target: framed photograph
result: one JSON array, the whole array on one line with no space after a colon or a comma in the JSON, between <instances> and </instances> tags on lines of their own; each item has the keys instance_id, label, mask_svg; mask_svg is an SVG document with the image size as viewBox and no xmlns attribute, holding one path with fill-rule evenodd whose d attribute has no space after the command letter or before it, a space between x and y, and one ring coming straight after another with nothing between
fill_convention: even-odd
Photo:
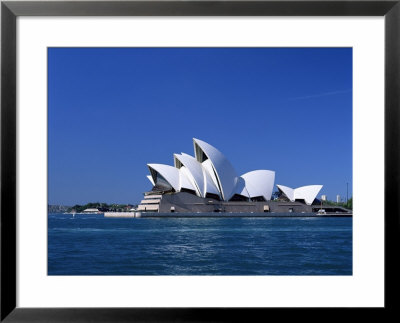
<instances>
[{"instance_id":1,"label":"framed photograph","mask_svg":"<svg viewBox=\"0 0 400 323\"><path fill-rule=\"evenodd\" d=\"M393 256L398 254L399 237L398 192L399 24L400 4L396 1L266 1L125 1L121 2L3 1L1 7L2 102L1 107L1 320L11 321L235 321L238 309L246 315L272 309L366 308L395 311L393 290L399 285Z\"/></svg>"}]
</instances>

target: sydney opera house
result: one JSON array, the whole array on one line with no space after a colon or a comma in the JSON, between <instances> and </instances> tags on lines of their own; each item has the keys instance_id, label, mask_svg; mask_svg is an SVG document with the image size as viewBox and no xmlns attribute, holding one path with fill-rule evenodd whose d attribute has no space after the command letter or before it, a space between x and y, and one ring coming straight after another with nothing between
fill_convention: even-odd
<instances>
[{"instance_id":1,"label":"sydney opera house","mask_svg":"<svg viewBox=\"0 0 400 323\"><path fill-rule=\"evenodd\" d=\"M147 164L150 174L148 178L153 186L152 190L146 193L138 208L138 211L158 212L162 213L171 212L230 212L234 213L285 212L316 212L321 208L321 204L316 198L323 185L310 185L297 188L292 188L277 184L278 194L273 195L275 180L275 172L271 170L254 170L241 175L238 175L229 160L217 149L211 145L199 139L193 139L194 149L194 156L183 153L173 155L174 165L156 164Z\"/></svg>"}]
</instances>

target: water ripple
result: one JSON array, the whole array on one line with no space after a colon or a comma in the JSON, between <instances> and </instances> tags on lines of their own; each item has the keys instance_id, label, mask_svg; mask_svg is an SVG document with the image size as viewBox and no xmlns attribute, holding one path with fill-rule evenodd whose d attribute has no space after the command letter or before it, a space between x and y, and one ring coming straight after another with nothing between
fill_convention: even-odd
<instances>
[{"instance_id":1,"label":"water ripple","mask_svg":"<svg viewBox=\"0 0 400 323\"><path fill-rule=\"evenodd\" d=\"M76 217L71 222L71 217L50 215L48 221L48 275L352 275L352 218L210 218L182 219L178 218L160 219L107 219L101 216Z\"/></svg>"}]
</instances>

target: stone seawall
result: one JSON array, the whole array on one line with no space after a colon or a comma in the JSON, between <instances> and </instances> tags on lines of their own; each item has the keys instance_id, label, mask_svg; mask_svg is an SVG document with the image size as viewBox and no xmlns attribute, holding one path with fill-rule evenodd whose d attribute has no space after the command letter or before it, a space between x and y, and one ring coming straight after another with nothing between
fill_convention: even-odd
<instances>
[{"instance_id":1,"label":"stone seawall","mask_svg":"<svg viewBox=\"0 0 400 323\"><path fill-rule=\"evenodd\" d=\"M105 212L104 215L104 217L115 218L131 218L140 217L141 213L139 212Z\"/></svg>"},{"instance_id":2,"label":"stone seawall","mask_svg":"<svg viewBox=\"0 0 400 323\"><path fill-rule=\"evenodd\" d=\"M185 213L165 213L147 212L143 212L141 215L142 218L149 217L158 217L173 218L184 217L189 218L212 217L216 218L221 217L246 217L250 218L252 217L267 218L271 218L286 217L286 218L303 217L352 217L352 213L340 213L320 214L308 212L302 213L295 213L291 212L285 213L286 212L272 213L267 212L253 213L234 213L224 212L220 213L214 212Z\"/></svg>"}]
</instances>

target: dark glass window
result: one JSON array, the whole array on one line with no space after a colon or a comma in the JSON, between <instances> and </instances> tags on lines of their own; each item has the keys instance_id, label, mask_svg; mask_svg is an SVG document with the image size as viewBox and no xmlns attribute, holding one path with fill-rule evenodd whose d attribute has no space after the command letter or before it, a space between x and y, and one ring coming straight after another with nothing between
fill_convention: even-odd
<instances>
[{"instance_id":1,"label":"dark glass window","mask_svg":"<svg viewBox=\"0 0 400 323\"><path fill-rule=\"evenodd\" d=\"M256 202L264 202L266 201L264 197L265 196L255 196L257 197L253 197L252 196L251 201Z\"/></svg>"},{"instance_id":2,"label":"dark glass window","mask_svg":"<svg viewBox=\"0 0 400 323\"><path fill-rule=\"evenodd\" d=\"M209 198L214 199L219 201L220 199L219 195L210 193L206 193L206 198Z\"/></svg>"}]
</instances>

